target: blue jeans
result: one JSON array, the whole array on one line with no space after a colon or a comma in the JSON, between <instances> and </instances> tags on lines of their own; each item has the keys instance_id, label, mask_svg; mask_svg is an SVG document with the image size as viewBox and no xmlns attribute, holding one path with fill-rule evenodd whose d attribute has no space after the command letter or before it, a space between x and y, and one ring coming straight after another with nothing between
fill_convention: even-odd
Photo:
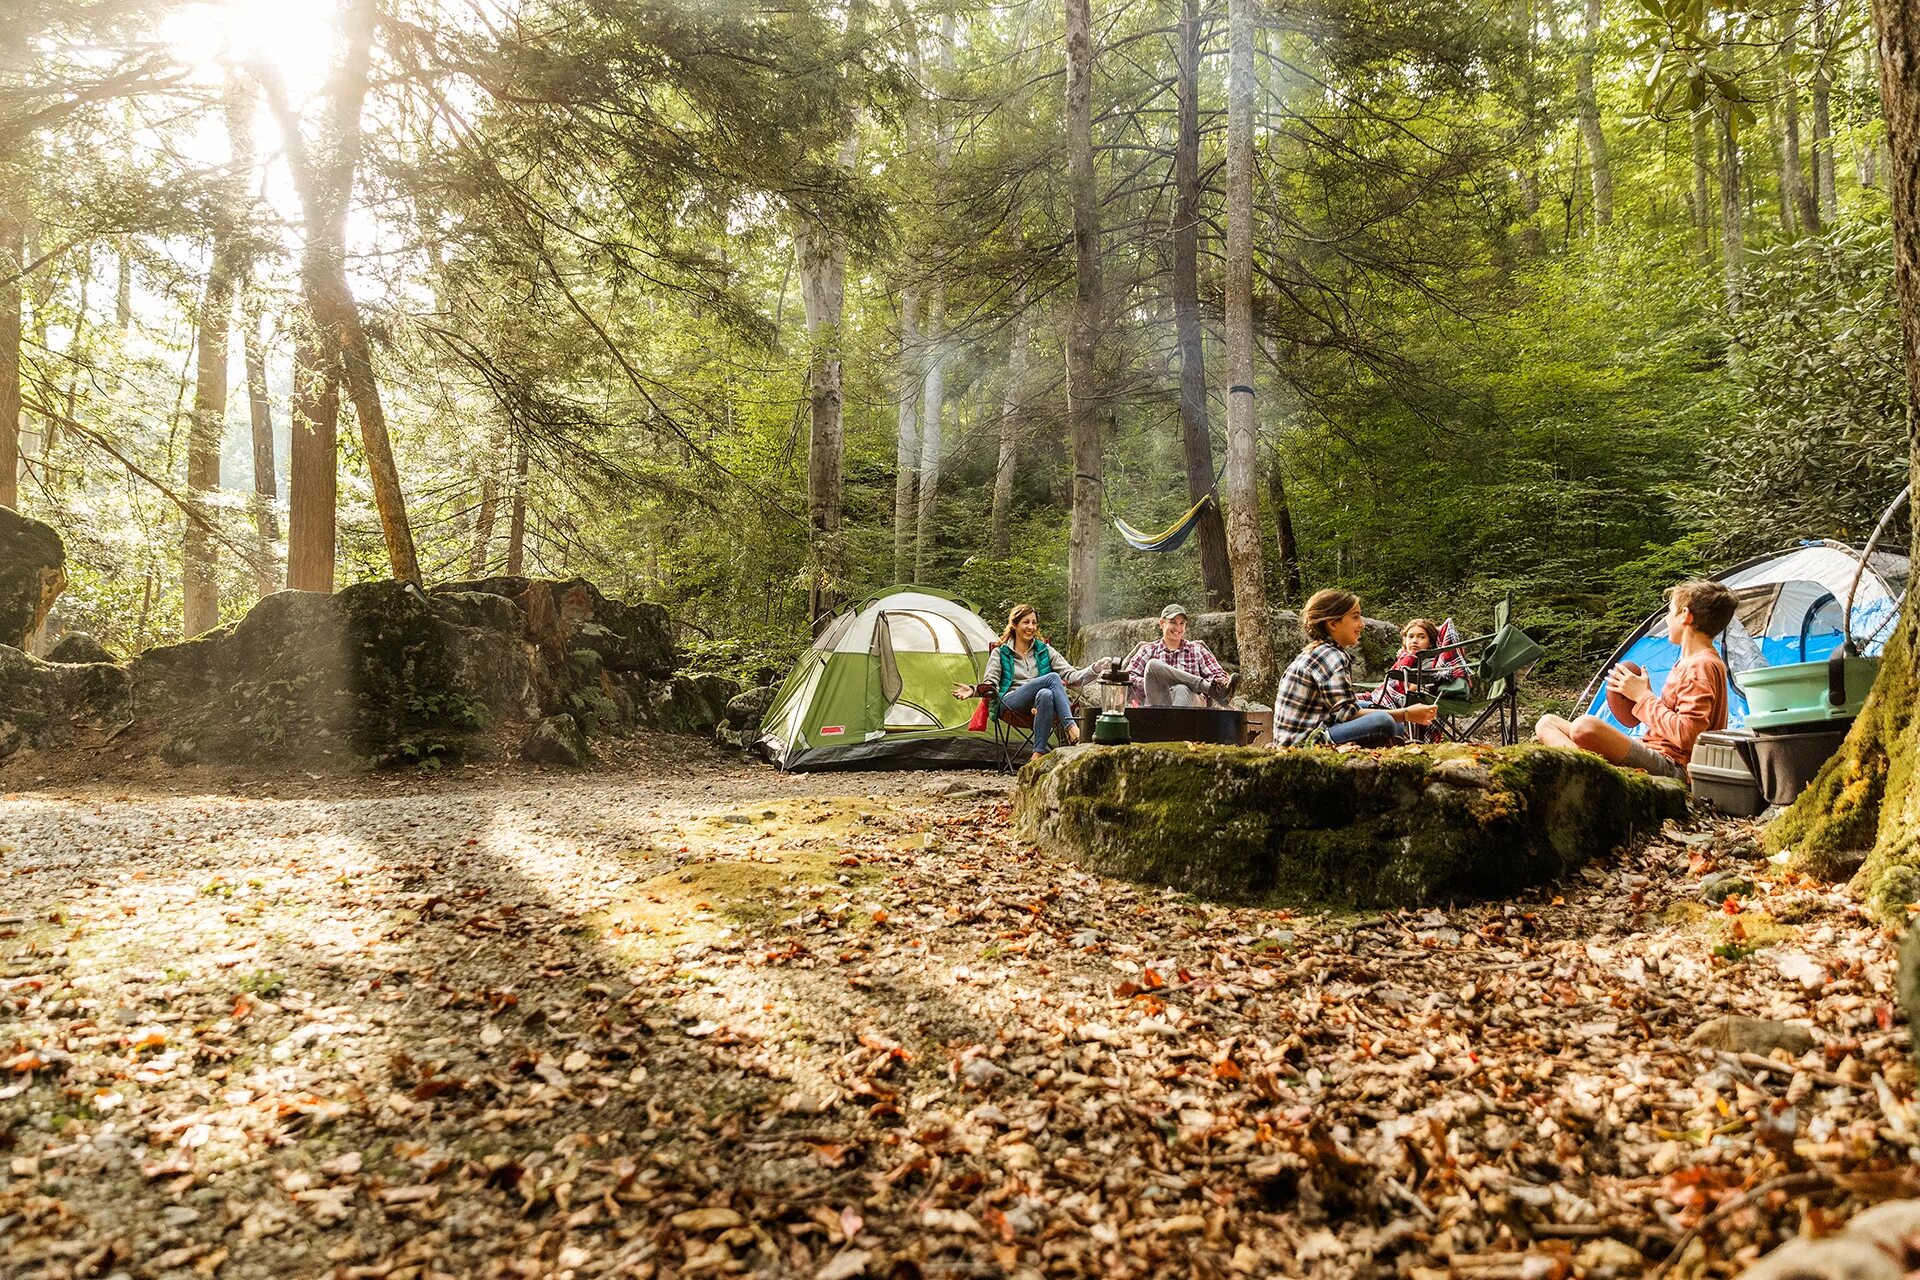
<instances>
[{"instance_id":1,"label":"blue jeans","mask_svg":"<svg viewBox=\"0 0 1920 1280\"><path fill-rule=\"evenodd\" d=\"M1357 744L1368 745L1391 745L1406 740L1406 728L1387 711L1377 710L1328 727L1327 737L1335 745Z\"/></svg>"},{"instance_id":2,"label":"blue jeans","mask_svg":"<svg viewBox=\"0 0 1920 1280\"><path fill-rule=\"evenodd\" d=\"M1070 720L1073 715L1064 683L1058 674L1050 672L1021 684L1009 691L1002 700L1002 710L1033 713L1033 733L1036 755L1050 751L1052 731L1056 720Z\"/></svg>"}]
</instances>

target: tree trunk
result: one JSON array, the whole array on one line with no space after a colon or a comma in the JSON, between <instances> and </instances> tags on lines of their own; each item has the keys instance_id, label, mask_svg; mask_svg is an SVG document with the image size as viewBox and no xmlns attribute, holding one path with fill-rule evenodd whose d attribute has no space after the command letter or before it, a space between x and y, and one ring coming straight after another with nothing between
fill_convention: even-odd
<instances>
[{"instance_id":1,"label":"tree trunk","mask_svg":"<svg viewBox=\"0 0 1920 1280\"><path fill-rule=\"evenodd\" d=\"M1178 119L1175 158L1175 197L1170 229L1172 257L1172 302L1180 361L1180 417L1189 504L1198 502L1215 489L1204 358L1204 336L1198 292L1198 241L1200 220L1200 78L1203 23L1200 0L1183 0L1178 67ZM1225 527L1217 500L1203 511L1197 529L1201 567L1208 608L1218 611L1233 608L1233 577L1227 554Z\"/></svg>"},{"instance_id":2,"label":"tree trunk","mask_svg":"<svg viewBox=\"0 0 1920 1280\"><path fill-rule=\"evenodd\" d=\"M1813 0L1812 32L1815 61L1811 85L1812 111L1812 158L1815 192L1822 219L1833 220L1838 213L1834 147L1829 98L1830 80L1827 63L1832 53L1828 32L1826 8L1828 0Z\"/></svg>"},{"instance_id":3,"label":"tree trunk","mask_svg":"<svg viewBox=\"0 0 1920 1280\"><path fill-rule=\"evenodd\" d=\"M1781 100L1782 146L1781 163L1782 181L1803 233L1818 234L1822 226L1818 205L1804 172L1801 150L1798 84L1791 71L1796 48L1795 29L1798 13L1790 8L1783 16L1780 49L1781 80L1783 89Z\"/></svg>"},{"instance_id":4,"label":"tree trunk","mask_svg":"<svg viewBox=\"0 0 1920 1280\"><path fill-rule=\"evenodd\" d=\"M481 460L479 471L480 496L468 558L469 577L484 577L490 560L490 551L496 525L499 490L498 473L505 451L505 431L503 427L494 432L492 445Z\"/></svg>"},{"instance_id":5,"label":"tree trunk","mask_svg":"<svg viewBox=\"0 0 1920 1280\"><path fill-rule=\"evenodd\" d=\"M837 605L845 573L839 549L844 453L842 369L842 319L844 304L845 246L836 234L822 227L808 225L795 237L809 354L810 425L808 454L809 614L816 635Z\"/></svg>"},{"instance_id":6,"label":"tree trunk","mask_svg":"<svg viewBox=\"0 0 1920 1280\"><path fill-rule=\"evenodd\" d=\"M1743 210L1740 187L1740 155L1732 124L1732 110L1724 106L1715 112L1718 127L1720 158L1719 204L1721 228L1724 288L1729 311L1737 311L1741 303L1744 256Z\"/></svg>"},{"instance_id":7,"label":"tree trunk","mask_svg":"<svg viewBox=\"0 0 1920 1280\"><path fill-rule=\"evenodd\" d=\"M252 502L255 528L255 572L258 595L264 596L279 590L280 578L274 546L280 535L277 513L277 474L276 453L266 369L265 342L258 290L249 287L242 305L243 357L249 405L254 489Z\"/></svg>"},{"instance_id":8,"label":"tree trunk","mask_svg":"<svg viewBox=\"0 0 1920 1280\"><path fill-rule=\"evenodd\" d=\"M19 509L18 484L20 465L22 295L21 284L24 244L23 229L4 193L0 193L0 506Z\"/></svg>"},{"instance_id":9,"label":"tree trunk","mask_svg":"<svg viewBox=\"0 0 1920 1280\"><path fill-rule=\"evenodd\" d=\"M1604 230L1610 226L1613 215L1613 178L1608 147L1599 112L1594 80L1594 69L1603 15L1602 0L1585 0L1585 28L1576 65L1576 107L1579 131L1589 155L1591 186L1597 227Z\"/></svg>"},{"instance_id":10,"label":"tree trunk","mask_svg":"<svg viewBox=\"0 0 1920 1280\"><path fill-rule=\"evenodd\" d=\"M333 591L336 548L336 521L339 385L336 349L326 340L310 316L302 314L297 323L294 347L294 374L290 426L287 584L290 589L324 592Z\"/></svg>"},{"instance_id":11,"label":"tree trunk","mask_svg":"<svg viewBox=\"0 0 1920 1280\"><path fill-rule=\"evenodd\" d=\"M1254 61L1252 0L1229 0L1228 112L1226 174L1225 333L1228 392L1227 537L1232 570L1241 680L1248 697L1270 700L1275 684L1274 657L1261 542L1253 361L1252 272Z\"/></svg>"},{"instance_id":12,"label":"tree trunk","mask_svg":"<svg viewBox=\"0 0 1920 1280\"><path fill-rule=\"evenodd\" d=\"M131 238L122 236L118 241L116 257L116 283L115 308L116 326L124 333L130 328L132 312L131 299L132 273Z\"/></svg>"},{"instance_id":13,"label":"tree trunk","mask_svg":"<svg viewBox=\"0 0 1920 1280\"><path fill-rule=\"evenodd\" d=\"M1693 199L1696 229L1696 245L1704 263L1711 265L1712 257L1709 185L1710 168L1706 129L1707 107L1692 113L1689 123L1693 180Z\"/></svg>"},{"instance_id":14,"label":"tree trunk","mask_svg":"<svg viewBox=\"0 0 1920 1280\"><path fill-rule=\"evenodd\" d=\"M894 582L908 582L912 564L912 544L917 525L915 514L919 457L918 401L921 382L918 364L917 296L910 288L902 294L900 345L900 385L897 418L895 502L894 507Z\"/></svg>"},{"instance_id":15,"label":"tree trunk","mask_svg":"<svg viewBox=\"0 0 1920 1280\"><path fill-rule=\"evenodd\" d=\"M1066 0L1066 138L1069 192L1072 208L1076 284L1066 354L1069 435L1073 470L1068 573L1068 642L1097 617L1102 459L1095 376L1095 360L1102 319L1099 205L1093 156L1091 97L1094 51L1089 0Z\"/></svg>"},{"instance_id":16,"label":"tree trunk","mask_svg":"<svg viewBox=\"0 0 1920 1280\"><path fill-rule=\"evenodd\" d=\"M1894 636L1883 653L1877 682L1842 747L1790 809L1766 833L1770 846L1793 850L1795 867L1826 876L1845 869L1861 851L1872 850L1853 882L1872 910L1893 924L1906 924L1908 902L1915 899L1916 864L1920 862L1920 787L1914 783L1920 762L1920 606L1910 593ZM1891 160L1889 176L1895 267L1908 392L1910 482L1920 490L1920 10L1899 0L1872 0L1879 54L1880 84ZM1912 554L1920 557L1920 520L1913 520Z\"/></svg>"},{"instance_id":17,"label":"tree trunk","mask_svg":"<svg viewBox=\"0 0 1920 1280\"><path fill-rule=\"evenodd\" d=\"M231 153L213 231L211 259L199 316L195 394L188 435L187 460L187 496L189 515L183 530L182 569L185 637L193 637L219 624L218 556L213 537L214 514L207 497L221 488L221 459L229 386L229 339L238 284L244 271L246 199L252 164L251 99L237 73L228 75L224 115Z\"/></svg>"},{"instance_id":18,"label":"tree trunk","mask_svg":"<svg viewBox=\"0 0 1920 1280\"><path fill-rule=\"evenodd\" d=\"M1296 604L1304 600L1303 584L1296 537L1292 520L1281 454L1277 449L1269 457L1269 497L1273 505L1276 525L1276 547L1278 552L1284 603Z\"/></svg>"},{"instance_id":19,"label":"tree trunk","mask_svg":"<svg viewBox=\"0 0 1920 1280\"><path fill-rule=\"evenodd\" d=\"M527 513L527 483L529 471L529 460L524 441L514 447L515 462L510 511L506 572L510 577L524 574Z\"/></svg>"},{"instance_id":20,"label":"tree trunk","mask_svg":"<svg viewBox=\"0 0 1920 1280\"><path fill-rule=\"evenodd\" d=\"M1023 279L1017 289L1006 381L999 418L999 442L993 497L991 532L991 551L996 558L1005 559L1010 555L1010 531L1011 511L1018 456L1018 440L1023 394L1027 374L1029 338L1026 310L1028 298L1027 285Z\"/></svg>"},{"instance_id":21,"label":"tree trunk","mask_svg":"<svg viewBox=\"0 0 1920 1280\"><path fill-rule=\"evenodd\" d=\"M927 352L925 383L921 399L922 418L919 445L919 468L916 507L916 530L912 581L921 584L925 579L936 535L935 520L943 446L942 436L944 400L944 289L936 285L929 303L923 335Z\"/></svg>"}]
</instances>

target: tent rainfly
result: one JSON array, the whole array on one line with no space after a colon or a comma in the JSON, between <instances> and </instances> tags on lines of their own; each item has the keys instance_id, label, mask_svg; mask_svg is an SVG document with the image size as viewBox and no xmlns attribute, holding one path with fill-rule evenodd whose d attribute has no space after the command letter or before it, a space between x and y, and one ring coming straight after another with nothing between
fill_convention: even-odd
<instances>
[{"instance_id":1,"label":"tent rainfly","mask_svg":"<svg viewBox=\"0 0 1920 1280\"><path fill-rule=\"evenodd\" d=\"M754 749L783 771L997 767L1001 758L991 730L969 731L974 702L951 697L951 685L976 683L998 634L962 600L922 588L896 586L841 610L818 636L779 689L765 716Z\"/></svg>"},{"instance_id":2,"label":"tent rainfly","mask_svg":"<svg viewBox=\"0 0 1920 1280\"><path fill-rule=\"evenodd\" d=\"M1857 551L1836 541L1814 541L1754 559L1712 576L1732 590L1739 601L1735 616L1722 639L1722 650L1733 675L1760 668L1825 660L1842 642L1847 630L1842 616L1857 567L1860 571L1851 609L1851 633L1862 655L1878 655L1891 633L1909 577L1908 557L1892 553L1875 553L1862 569ZM1679 649L1664 635L1664 608L1627 635L1590 683L1582 697L1588 713L1633 734L1609 712L1603 676L1623 659L1640 663L1657 691L1679 657ZM1729 727L1744 725L1748 706L1736 683L1729 688Z\"/></svg>"}]
</instances>

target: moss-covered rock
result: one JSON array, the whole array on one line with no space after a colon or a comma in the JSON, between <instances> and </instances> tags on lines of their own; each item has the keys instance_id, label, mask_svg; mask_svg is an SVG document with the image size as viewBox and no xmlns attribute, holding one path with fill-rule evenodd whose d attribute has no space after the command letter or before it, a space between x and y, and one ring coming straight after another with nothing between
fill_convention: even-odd
<instances>
[{"instance_id":1,"label":"moss-covered rock","mask_svg":"<svg viewBox=\"0 0 1920 1280\"><path fill-rule=\"evenodd\" d=\"M50 525L22 516L11 508L0 505L0 644L26 651L30 639L65 586L64 547L56 531Z\"/></svg>"},{"instance_id":2,"label":"moss-covered rock","mask_svg":"<svg viewBox=\"0 0 1920 1280\"><path fill-rule=\"evenodd\" d=\"M90 634L82 631L75 631L64 634L46 650L44 656L48 662L74 664L114 663L119 660Z\"/></svg>"},{"instance_id":3,"label":"moss-covered rock","mask_svg":"<svg viewBox=\"0 0 1920 1280\"><path fill-rule=\"evenodd\" d=\"M66 744L79 726L102 728L127 721L132 711L131 684L126 669L110 663L60 664L44 662L10 646L0 645L0 760L26 747L54 747Z\"/></svg>"},{"instance_id":4,"label":"moss-covered rock","mask_svg":"<svg viewBox=\"0 0 1920 1280\"><path fill-rule=\"evenodd\" d=\"M1368 907L1413 906L1503 896L1549 881L1687 811L1687 792L1676 783L1614 769L1589 754L1535 747L1493 749L1457 746L1360 753L1152 744L1056 752L1023 769L1014 812L1019 833L1102 873L1172 886L1217 900Z\"/></svg>"},{"instance_id":5,"label":"moss-covered rock","mask_svg":"<svg viewBox=\"0 0 1920 1280\"><path fill-rule=\"evenodd\" d=\"M725 718L727 705L740 692L738 683L727 678L709 674L682 674L655 686L653 698L643 713L650 726L665 732L707 735Z\"/></svg>"},{"instance_id":6,"label":"moss-covered rock","mask_svg":"<svg viewBox=\"0 0 1920 1280\"><path fill-rule=\"evenodd\" d=\"M606 597L590 582L581 578L556 580L509 576L446 583L432 589L436 597L451 594L491 595L511 602L523 599L531 587L544 585L556 610L564 647L595 650L607 670L659 679L670 677L680 664L665 608L650 602L627 602Z\"/></svg>"}]
</instances>

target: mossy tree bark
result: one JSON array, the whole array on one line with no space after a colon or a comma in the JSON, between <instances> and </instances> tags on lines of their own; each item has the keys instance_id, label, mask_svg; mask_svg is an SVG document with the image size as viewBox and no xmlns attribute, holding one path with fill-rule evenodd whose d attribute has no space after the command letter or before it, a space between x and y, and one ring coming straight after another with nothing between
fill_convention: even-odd
<instances>
[{"instance_id":1,"label":"mossy tree bark","mask_svg":"<svg viewBox=\"0 0 1920 1280\"><path fill-rule=\"evenodd\" d=\"M1073 465L1068 582L1068 632L1071 637L1096 620L1101 510L1102 459L1095 363L1104 307L1100 253L1100 211L1094 164L1091 97L1095 51L1089 0L1067 0L1065 7L1066 93L1066 140L1075 265L1075 289L1066 354L1069 438Z\"/></svg>"},{"instance_id":2,"label":"mossy tree bark","mask_svg":"<svg viewBox=\"0 0 1920 1280\"><path fill-rule=\"evenodd\" d=\"M1795 866L1814 873L1835 874L1863 852L1869 854L1854 883L1875 910L1892 920L1904 920L1906 903L1920 899L1920 779L1915 776L1916 755L1920 753L1920 616L1910 595L1896 633L1884 652L1879 677L1847 740L1790 810L1767 833L1771 847L1793 849ZM1912 479L1920 482L1920 11L1900 0L1874 0L1873 12L1892 172L1890 185L1896 277L1909 394L1908 423ZM1913 554L1920 556L1920 537L1914 538Z\"/></svg>"}]
</instances>

